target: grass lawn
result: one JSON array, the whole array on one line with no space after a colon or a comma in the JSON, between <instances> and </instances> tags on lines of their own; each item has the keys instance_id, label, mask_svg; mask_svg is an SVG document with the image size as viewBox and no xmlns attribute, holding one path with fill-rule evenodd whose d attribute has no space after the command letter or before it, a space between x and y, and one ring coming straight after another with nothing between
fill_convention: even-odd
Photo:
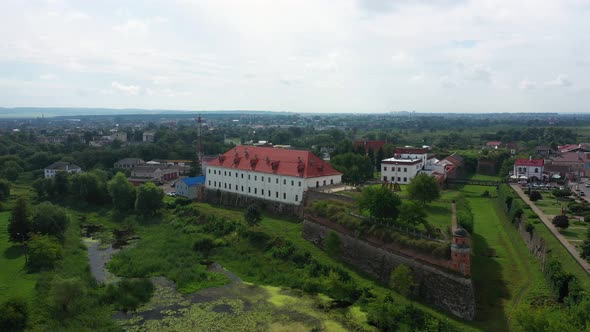
<instances>
[{"instance_id":1,"label":"grass lawn","mask_svg":"<svg viewBox=\"0 0 590 332\"><path fill-rule=\"evenodd\" d=\"M34 289L38 274L27 273L25 269L25 260L21 245L15 245L8 241L7 225L10 214L9 212L1 212L0 215L0 303L10 298L17 297L21 297L30 301L33 297Z\"/></svg>"},{"instance_id":2,"label":"grass lawn","mask_svg":"<svg viewBox=\"0 0 590 332\"><path fill-rule=\"evenodd\" d=\"M515 229L507 220L495 198L487 198L481 197L482 192L491 188L480 186L465 186L463 191L471 206L474 216L473 252L472 261L473 280L475 284L477 304L477 315L475 325L485 330L496 331L508 330L511 325L511 313L524 299L528 300L530 296L548 295L549 291L540 269L539 262L531 255Z\"/></svg>"},{"instance_id":3,"label":"grass lawn","mask_svg":"<svg viewBox=\"0 0 590 332\"><path fill-rule=\"evenodd\" d=\"M469 178L470 180L477 181L501 181L502 179L502 178L498 176L487 175L481 174L479 174L475 173L477 174L472 174Z\"/></svg>"}]
</instances>

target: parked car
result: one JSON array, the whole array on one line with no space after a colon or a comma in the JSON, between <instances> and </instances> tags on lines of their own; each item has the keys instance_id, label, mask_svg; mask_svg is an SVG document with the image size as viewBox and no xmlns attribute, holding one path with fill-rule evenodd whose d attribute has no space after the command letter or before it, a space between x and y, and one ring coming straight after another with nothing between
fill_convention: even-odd
<instances>
[{"instance_id":1,"label":"parked car","mask_svg":"<svg viewBox=\"0 0 590 332\"><path fill-rule=\"evenodd\" d=\"M585 192L580 192L580 196L586 196Z\"/></svg>"},{"instance_id":2,"label":"parked car","mask_svg":"<svg viewBox=\"0 0 590 332\"><path fill-rule=\"evenodd\" d=\"M176 192L172 192L168 193L168 196L175 197L176 196Z\"/></svg>"},{"instance_id":3,"label":"parked car","mask_svg":"<svg viewBox=\"0 0 590 332\"><path fill-rule=\"evenodd\" d=\"M590 188L590 183L586 183L585 186L586 188Z\"/></svg>"}]
</instances>

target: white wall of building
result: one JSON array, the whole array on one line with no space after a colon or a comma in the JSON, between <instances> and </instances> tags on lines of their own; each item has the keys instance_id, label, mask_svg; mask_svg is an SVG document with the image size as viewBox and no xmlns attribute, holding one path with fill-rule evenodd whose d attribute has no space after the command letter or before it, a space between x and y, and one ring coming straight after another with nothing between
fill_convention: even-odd
<instances>
[{"instance_id":1,"label":"white wall of building","mask_svg":"<svg viewBox=\"0 0 590 332\"><path fill-rule=\"evenodd\" d=\"M57 172L62 171L72 174L73 173L80 173L81 171L82 170L78 168L75 168L66 170L60 169L44 169L44 177L47 178L54 178L57 173Z\"/></svg>"},{"instance_id":2,"label":"white wall of building","mask_svg":"<svg viewBox=\"0 0 590 332\"><path fill-rule=\"evenodd\" d=\"M208 166L206 173L206 187L274 201L290 204L300 204L303 197L303 192L310 188L321 187L325 185L337 184L341 183L341 175L328 176L311 178L305 178L279 175L249 171L232 169L215 166Z\"/></svg>"},{"instance_id":3,"label":"white wall of building","mask_svg":"<svg viewBox=\"0 0 590 332\"><path fill-rule=\"evenodd\" d=\"M411 164L388 164L383 162L381 166L381 180L388 182L393 182L402 184L406 184L410 182L412 178L414 178L421 169L422 169L423 163Z\"/></svg>"},{"instance_id":4,"label":"white wall of building","mask_svg":"<svg viewBox=\"0 0 590 332\"><path fill-rule=\"evenodd\" d=\"M529 178L533 177L533 176L538 178L541 179L542 177L543 170L543 166L520 166L514 165L514 167L513 174L519 176L523 175L528 177Z\"/></svg>"}]
</instances>

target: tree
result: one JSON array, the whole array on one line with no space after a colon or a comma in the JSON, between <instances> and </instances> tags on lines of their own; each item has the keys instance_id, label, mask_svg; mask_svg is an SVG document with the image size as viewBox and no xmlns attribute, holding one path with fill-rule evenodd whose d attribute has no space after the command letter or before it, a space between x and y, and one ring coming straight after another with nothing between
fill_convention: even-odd
<instances>
[{"instance_id":1,"label":"tree","mask_svg":"<svg viewBox=\"0 0 590 332\"><path fill-rule=\"evenodd\" d=\"M11 186L10 182L6 181L7 180L0 179L0 201L6 200L10 196L10 192Z\"/></svg>"},{"instance_id":2,"label":"tree","mask_svg":"<svg viewBox=\"0 0 590 332\"><path fill-rule=\"evenodd\" d=\"M54 236L36 234L32 236L28 243L28 247L29 261L28 259L29 268L33 271L39 271L53 268L57 261L62 258L62 249L60 244Z\"/></svg>"},{"instance_id":3,"label":"tree","mask_svg":"<svg viewBox=\"0 0 590 332\"><path fill-rule=\"evenodd\" d=\"M19 197L16 202L12 210L12 211L8 226L8 231L9 237L12 242L23 242L29 239L30 234L32 230L31 217L29 205L27 201L24 197Z\"/></svg>"},{"instance_id":4,"label":"tree","mask_svg":"<svg viewBox=\"0 0 590 332\"><path fill-rule=\"evenodd\" d=\"M329 256L332 257L338 257L340 253L341 248L341 241L339 236L334 231L330 231L327 236L325 241L325 249Z\"/></svg>"},{"instance_id":5,"label":"tree","mask_svg":"<svg viewBox=\"0 0 590 332\"><path fill-rule=\"evenodd\" d=\"M426 213L420 205L415 202L408 201L401 205L398 219L398 223L405 226L412 228L416 228L419 224L426 224Z\"/></svg>"},{"instance_id":6,"label":"tree","mask_svg":"<svg viewBox=\"0 0 590 332\"><path fill-rule=\"evenodd\" d=\"M582 250L581 257L589 261L590 261L590 227L587 232L586 238L582 244L581 247Z\"/></svg>"},{"instance_id":7,"label":"tree","mask_svg":"<svg viewBox=\"0 0 590 332\"><path fill-rule=\"evenodd\" d=\"M523 331L540 332L547 331L549 324L547 313L543 310L537 310L532 308L528 308L520 307L515 313L515 317L516 323Z\"/></svg>"},{"instance_id":8,"label":"tree","mask_svg":"<svg viewBox=\"0 0 590 332\"><path fill-rule=\"evenodd\" d=\"M375 167L379 172L381 169L381 163L384 158L385 160L385 154L383 148L384 147L380 147L377 152L376 156L375 157Z\"/></svg>"},{"instance_id":9,"label":"tree","mask_svg":"<svg viewBox=\"0 0 590 332\"><path fill-rule=\"evenodd\" d=\"M148 183L143 184L138 188L135 203L135 211L144 216L152 216L156 215L163 206L164 193L161 188L150 182L146 182Z\"/></svg>"},{"instance_id":10,"label":"tree","mask_svg":"<svg viewBox=\"0 0 590 332\"><path fill-rule=\"evenodd\" d=\"M397 195L387 188L382 186L375 187L374 186L364 188L359 202L359 208L362 210L367 210L371 217L381 221L387 219L395 220L398 215L398 208L401 204L401 200Z\"/></svg>"},{"instance_id":11,"label":"tree","mask_svg":"<svg viewBox=\"0 0 590 332\"><path fill-rule=\"evenodd\" d=\"M52 179L46 178L40 178L36 180L35 180L32 185L37 194L38 198L44 198L53 194L54 192L54 188Z\"/></svg>"},{"instance_id":12,"label":"tree","mask_svg":"<svg viewBox=\"0 0 590 332\"><path fill-rule=\"evenodd\" d=\"M105 178L99 173L93 171L89 172L79 173L72 176L71 180L70 191L69 189L70 194L77 198L81 199L88 203L100 204L106 200L107 195L107 191Z\"/></svg>"},{"instance_id":13,"label":"tree","mask_svg":"<svg viewBox=\"0 0 590 332\"><path fill-rule=\"evenodd\" d=\"M69 185L69 174L63 171L58 171L55 176L53 180L53 186L55 191L57 195L63 196L67 194L68 193Z\"/></svg>"},{"instance_id":14,"label":"tree","mask_svg":"<svg viewBox=\"0 0 590 332\"><path fill-rule=\"evenodd\" d=\"M209 256L211 252L214 248L215 244L214 240L208 237L204 237L196 241L193 245L193 250L200 252L203 254L204 259L208 259Z\"/></svg>"},{"instance_id":15,"label":"tree","mask_svg":"<svg viewBox=\"0 0 590 332\"><path fill-rule=\"evenodd\" d=\"M125 212L133 209L136 197L136 192L135 188L127 179L124 173L118 172L108 184L108 191L113 203L115 209L121 212Z\"/></svg>"},{"instance_id":16,"label":"tree","mask_svg":"<svg viewBox=\"0 0 590 332\"><path fill-rule=\"evenodd\" d=\"M411 269L405 265L401 264L396 267L391 273L390 278L390 286L396 291L400 294L407 297L411 292L416 285L413 280Z\"/></svg>"},{"instance_id":17,"label":"tree","mask_svg":"<svg viewBox=\"0 0 590 332\"><path fill-rule=\"evenodd\" d=\"M538 191L532 191L529 196L529 199L532 201L542 200L542 196L540 192Z\"/></svg>"},{"instance_id":18,"label":"tree","mask_svg":"<svg viewBox=\"0 0 590 332\"><path fill-rule=\"evenodd\" d=\"M48 235L52 235L59 239L63 239L63 235L68 223L68 217L64 209L49 202L43 202L34 209L32 221L32 232Z\"/></svg>"},{"instance_id":19,"label":"tree","mask_svg":"<svg viewBox=\"0 0 590 332\"><path fill-rule=\"evenodd\" d=\"M411 180L407 187L407 190L410 198L421 202L423 206L427 203L432 201L436 199L440 196L440 190L435 178L425 173L420 173Z\"/></svg>"},{"instance_id":20,"label":"tree","mask_svg":"<svg viewBox=\"0 0 590 332\"><path fill-rule=\"evenodd\" d=\"M19 173L18 169L14 167L8 167L4 169L3 174L4 178L12 182L14 182L18 179Z\"/></svg>"},{"instance_id":21,"label":"tree","mask_svg":"<svg viewBox=\"0 0 590 332\"><path fill-rule=\"evenodd\" d=\"M189 171L189 176L193 177L202 175L201 162L198 157L198 154L193 160L193 161L191 164Z\"/></svg>"},{"instance_id":22,"label":"tree","mask_svg":"<svg viewBox=\"0 0 590 332\"><path fill-rule=\"evenodd\" d=\"M0 305L0 331L21 331L25 328L28 318L28 309L27 302L23 299L11 299L6 302Z\"/></svg>"},{"instance_id":23,"label":"tree","mask_svg":"<svg viewBox=\"0 0 590 332\"><path fill-rule=\"evenodd\" d=\"M374 177L374 164L364 153L361 155L350 152L335 156L330 161L332 166L343 174L342 180L346 183L359 184Z\"/></svg>"},{"instance_id":24,"label":"tree","mask_svg":"<svg viewBox=\"0 0 590 332\"><path fill-rule=\"evenodd\" d=\"M567 229L569 226L569 218L565 215L558 215L553 218L552 223L557 227L563 229Z\"/></svg>"},{"instance_id":25,"label":"tree","mask_svg":"<svg viewBox=\"0 0 590 332\"><path fill-rule=\"evenodd\" d=\"M257 226L262 219L262 214L260 209L258 205L254 204L250 204L252 205L249 205L244 214L244 219L249 226Z\"/></svg>"},{"instance_id":26,"label":"tree","mask_svg":"<svg viewBox=\"0 0 590 332\"><path fill-rule=\"evenodd\" d=\"M70 312L76 308L76 302L84 296L86 292L84 285L80 279L76 278L62 278L57 276L51 281L50 300L54 307L56 309L60 312L65 314Z\"/></svg>"}]
</instances>

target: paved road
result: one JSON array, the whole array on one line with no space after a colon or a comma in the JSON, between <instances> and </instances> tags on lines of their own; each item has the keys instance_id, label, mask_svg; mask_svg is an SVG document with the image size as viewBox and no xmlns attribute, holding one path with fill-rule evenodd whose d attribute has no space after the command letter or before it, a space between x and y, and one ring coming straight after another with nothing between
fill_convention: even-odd
<instances>
[{"instance_id":1,"label":"paved road","mask_svg":"<svg viewBox=\"0 0 590 332\"><path fill-rule=\"evenodd\" d=\"M517 184L511 184L512 187L518 195L522 198L524 202L530 206L533 211L537 214L540 219L547 227L551 232L561 243L572 256L585 271L590 276L590 265L587 261L580 257L579 253L573 245L569 243L567 239L562 235L552 223L550 217L544 213L534 204L530 201L528 197L523 191L521 187Z\"/></svg>"}]
</instances>

